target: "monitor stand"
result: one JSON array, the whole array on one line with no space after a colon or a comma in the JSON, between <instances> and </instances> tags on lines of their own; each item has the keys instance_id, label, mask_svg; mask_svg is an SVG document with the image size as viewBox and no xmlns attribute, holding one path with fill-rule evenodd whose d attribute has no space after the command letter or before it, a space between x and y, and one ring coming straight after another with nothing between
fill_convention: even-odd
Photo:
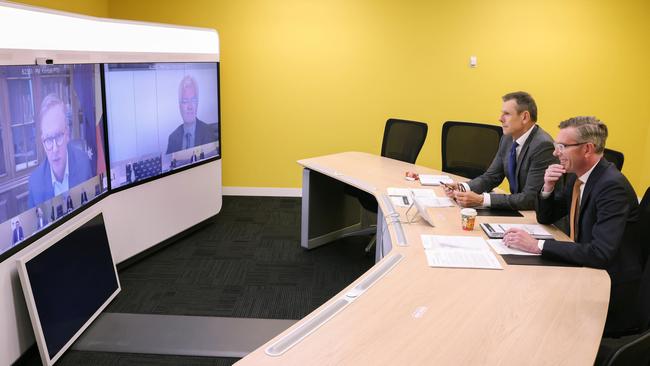
<instances>
[{"instance_id":1,"label":"monitor stand","mask_svg":"<svg viewBox=\"0 0 650 366\"><path fill-rule=\"evenodd\" d=\"M168 315L114 313L102 313L75 343L71 348L80 351L90 351L199 356L226 357L243 357L264 344L294 324L297 320L239 318Z\"/></svg>"}]
</instances>

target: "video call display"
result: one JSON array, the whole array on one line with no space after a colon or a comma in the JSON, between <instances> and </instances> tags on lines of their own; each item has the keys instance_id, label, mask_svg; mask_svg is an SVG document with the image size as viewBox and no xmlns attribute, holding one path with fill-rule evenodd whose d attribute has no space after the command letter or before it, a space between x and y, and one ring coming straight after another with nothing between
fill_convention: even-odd
<instances>
[{"instance_id":1,"label":"video call display","mask_svg":"<svg viewBox=\"0 0 650 366\"><path fill-rule=\"evenodd\" d=\"M49 360L53 360L65 351L65 346L76 334L86 324L119 292L120 287L104 223L103 216L99 214L36 256L25 263L25 271L29 280L29 288L33 296L34 309L30 307L30 312L36 311L43 336L42 340L38 338L39 346L43 339L46 346L48 359L44 360L44 364L50 364Z\"/></svg>"},{"instance_id":2,"label":"video call display","mask_svg":"<svg viewBox=\"0 0 650 366\"><path fill-rule=\"evenodd\" d=\"M105 192L106 161L104 153L100 70L97 64L79 65L46 65L0 66L0 255L64 216L78 209Z\"/></svg>"},{"instance_id":3,"label":"video call display","mask_svg":"<svg viewBox=\"0 0 650 366\"><path fill-rule=\"evenodd\" d=\"M124 186L220 155L219 124L218 63L138 63L134 64L105 64L105 81L111 188Z\"/></svg>"}]
</instances>

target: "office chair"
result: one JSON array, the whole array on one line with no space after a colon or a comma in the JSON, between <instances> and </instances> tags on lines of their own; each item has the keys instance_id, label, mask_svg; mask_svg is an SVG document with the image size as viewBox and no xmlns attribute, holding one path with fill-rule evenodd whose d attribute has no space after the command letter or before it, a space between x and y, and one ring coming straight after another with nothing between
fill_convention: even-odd
<instances>
[{"instance_id":1,"label":"office chair","mask_svg":"<svg viewBox=\"0 0 650 366\"><path fill-rule=\"evenodd\" d=\"M397 119L387 119L384 131L381 152L381 156L414 164L425 142L428 130L428 124L421 122ZM346 193L356 197L361 205L367 213L376 215L378 211L378 205L376 199L373 195L349 185L346 189ZM375 243L376 239L375 234L364 251L369 252ZM351 234L356 235L363 234L364 230L360 232Z\"/></svg>"},{"instance_id":2,"label":"office chair","mask_svg":"<svg viewBox=\"0 0 650 366\"><path fill-rule=\"evenodd\" d=\"M596 359L595 365L619 366L650 365L650 320L648 314L648 307L650 307L650 257L647 257L644 271L639 290L639 304L642 313L641 320L641 331L639 334L617 338L602 338Z\"/></svg>"},{"instance_id":3,"label":"office chair","mask_svg":"<svg viewBox=\"0 0 650 366\"><path fill-rule=\"evenodd\" d=\"M498 150L500 140L503 134L502 128L499 126L468 122L448 121L443 124L442 131L442 169L444 172L461 176L471 179L478 177L486 171L492 161Z\"/></svg>"},{"instance_id":4,"label":"office chair","mask_svg":"<svg viewBox=\"0 0 650 366\"><path fill-rule=\"evenodd\" d=\"M650 365L650 249L650 232L647 230L650 225L650 188L648 188L645 193L640 205L640 215L636 232L640 241L642 251L641 258L645 258L643 274L640 282L636 306L638 310L639 318L639 329L637 334L618 338L603 338L598 353L596 360L596 365L606 365L610 366L619 365ZM629 310L633 311L633 307Z\"/></svg>"},{"instance_id":5,"label":"office chair","mask_svg":"<svg viewBox=\"0 0 650 366\"><path fill-rule=\"evenodd\" d=\"M390 158L414 164L425 142L429 126L425 123L413 121L397 119L388 119L385 126L381 152L381 156Z\"/></svg>"},{"instance_id":6,"label":"office chair","mask_svg":"<svg viewBox=\"0 0 650 366\"><path fill-rule=\"evenodd\" d=\"M605 157L607 161L614 163L620 172L621 171L624 163L624 154L620 152L613 150L605 148L604 151L604 157Z\"/></svg>"}]
</instances>

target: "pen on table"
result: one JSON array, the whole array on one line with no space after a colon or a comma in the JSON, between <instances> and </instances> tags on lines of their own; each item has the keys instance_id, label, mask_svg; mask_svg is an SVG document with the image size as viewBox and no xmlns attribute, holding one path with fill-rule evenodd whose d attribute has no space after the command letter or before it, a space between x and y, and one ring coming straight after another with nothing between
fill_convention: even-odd
<instances>
[{"instance_id":1,"label":"pen on table","mask_svg":"<svg viewBox=\"0 0 650 366\"><path fill-rule=\"evenodd\" d=\"M495 232L491 225L488 223L483 224L485 225L490 232Z\"/></svg>"}]
</instances>

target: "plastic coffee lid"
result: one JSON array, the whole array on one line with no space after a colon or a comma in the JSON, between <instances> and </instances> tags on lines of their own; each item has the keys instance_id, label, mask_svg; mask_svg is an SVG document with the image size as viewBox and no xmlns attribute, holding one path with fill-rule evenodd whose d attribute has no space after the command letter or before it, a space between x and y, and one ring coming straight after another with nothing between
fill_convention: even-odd
<instances>
[{"instance_id":1,"label":"plastic coffee lid","mask_svg":"<svg viewBox=\"0 0 650 366\"><path fill-rule=\"evenodd\" d=\"M470 216L475 216L477 215L477 211L475 209L469 208L465 208L461 210L461 215Z\"/></svg>"}]
</instances>

